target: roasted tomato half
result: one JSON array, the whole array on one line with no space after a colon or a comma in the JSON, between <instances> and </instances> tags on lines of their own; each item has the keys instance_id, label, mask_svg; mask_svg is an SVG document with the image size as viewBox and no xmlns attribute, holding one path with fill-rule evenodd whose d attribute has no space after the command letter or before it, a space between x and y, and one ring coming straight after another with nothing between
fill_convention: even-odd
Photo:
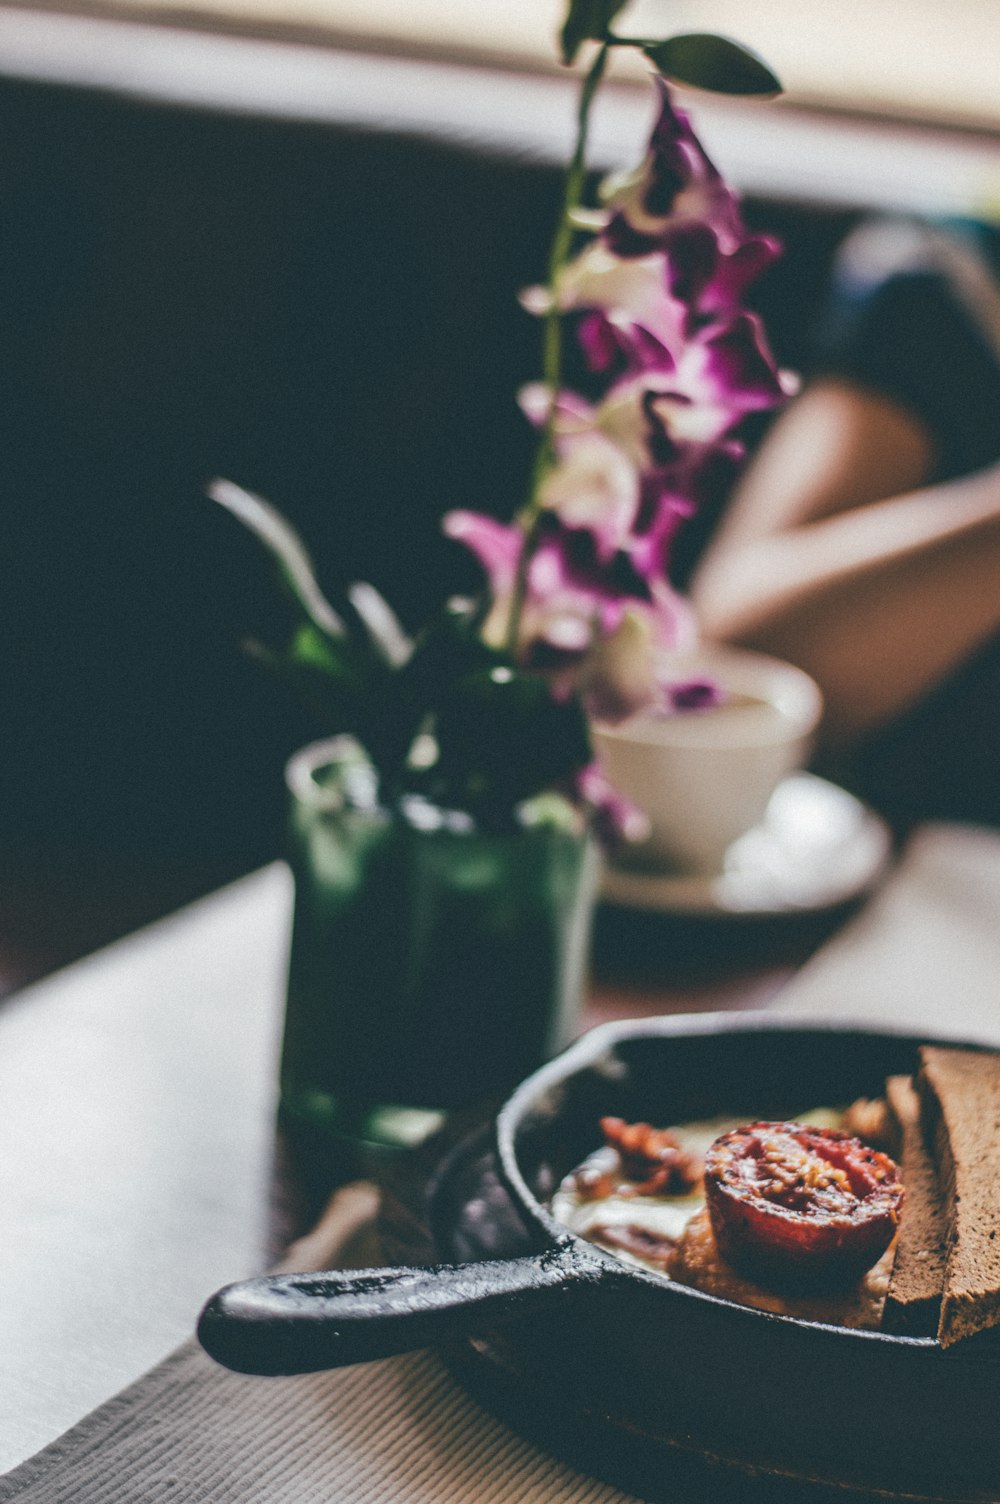
<instances>
[{"instance_id":1,"label":"roasted tomato half","mask_svg":"<svg viewBox=\"0 0 1000 1504\"><path fill-rule=\"evenodd\" d=\"M787 1122L757 1122L720 1136L705 1157L705 1189L711 1223L720 1254L733 1267L759 1283L775 1287L850 1284L878 1260L894 1236L904 1196L896 1165L889 1157L842 1132Z\"/></svg>"}]
</instances>

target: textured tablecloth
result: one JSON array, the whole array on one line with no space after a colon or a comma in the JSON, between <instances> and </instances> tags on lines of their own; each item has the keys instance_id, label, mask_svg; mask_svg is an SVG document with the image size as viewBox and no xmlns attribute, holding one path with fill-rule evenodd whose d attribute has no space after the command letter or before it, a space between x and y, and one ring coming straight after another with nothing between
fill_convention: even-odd
<instances>
[{"instance_id":1,"label":"textured tablecloth","mask_svg":"<svg viewBox=\"0 0 1000 1504\"><path fill-rule=\"evenodd\" d=\"M245 1377L220 1369L191 1342L0 1482L0 1500L31 1504L397 1504L454 1504L475 1499L476 1504L618 1504L629 1497L552 1460L478 1407L453 1380L435 1353L423 1352L338 1371L277 1380Z\"/></svg>"},{"instance_id":2,"label":"textured tablecloth","mask_svg":"<svg viewBox=\"0 0 1000 1504\"><path fill-rule=\"evenodd\" d=\"M425 1351L331 1372L276 1379L236 1375L216 1365L192 1339L53 1443L0 1479L0 1504L267 1504L460 1504L629 1504L634 1497L572 1469L523 1439L472 1400L434 1352ZM358 1181L337 1191L316 1228L289 1249L281 1270L368 1266L382 1262L377 1224L381 1196L373 1184ZM392 1232L394 1218L378 1222Z\"/></svg>"},{"instance_id":3,"label":"textured tablecloth","mask_svg":"<svg viewBox=\"0 0 1000 1504\"><path fill-rule=\"evenodd\" d=\"M779 1011L806 1017L851 1018L870 1024L907 1027L918 1033L952 1035L1000 1045L1000 832L948 823L922 826L911 838L894 873L861 912L813 957L781 992L774 1006Z\"/></svg>"},{"instance_id":4,"label":"textured tablecloth","mask_svg":"<svg viewBox=\"0 0 1000 1504\"><path fill-rule=\"evenodd\" d=\"M436 1355L425 1352L335 1372L278 1380L242 1377L223 1371L190 1343L0 1482L0 1504L201 1504L443 1504L474 1499L480 1504L622 1504L629 1496L577 1473L518 1437L469 1398ZM919 831L881 893L789 985L775 1006L790 1015L837 1016L1000 1042L1000 834L942 826ZM291 1261L305 1268L325 1252L322 1238Z\"/></svg>"}]
</instances>

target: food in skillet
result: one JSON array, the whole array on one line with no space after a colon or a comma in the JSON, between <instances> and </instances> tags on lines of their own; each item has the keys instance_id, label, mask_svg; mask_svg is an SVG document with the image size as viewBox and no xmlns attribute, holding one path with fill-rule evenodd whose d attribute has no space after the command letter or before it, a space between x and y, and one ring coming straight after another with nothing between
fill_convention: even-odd
<instances>
[{"instance_id":1,"label":"food in skillet","mask_svg":"<svg viewBox=\"0 0 1000 1504\"><path fill-rule=\"evenodd\" d=\"M886 1097L907 1192L883 1323L886 1330L910 1335L936 1335L943 1347L984 1333L986 1342L996 1341L1000 1324L1000 1122L1000 1052L922 1046L914 1078L892 1077L886 1082Z\"/></svg>"},{"instance_id":2,"label":"food in skillet","mask_svg":"<svg viewBox=\"0 0 1000 1504\"><path fill-rule=\"evenodd\" d=\"M722 1119L667 1131L611 1118L600 1122L606 1144L562 1184L552 1204L555 1215L577 1232L632 1263L722 1297L775 1312L856 1327L878 1327L889 1279L892 1241L903 1191L894 1165L888 1157L833 1127L841 1115L819 1110L808 1124L759 1124L740 1129ZM818 1256L810 1266L809 1250Z\"/></svg>"},{"instance_id":3,"label":"food in skillet","mask_svg":"<svg viewBox=\"0 0 1000 1504\"><path fill-rule=\"evenodd\" d=\"M1000 1190L996 1168L1000 1160L1000 1054L924 1046L920 1051L921 1063L913 1082L919 1098L923 1138L936 1166L936 1182L946 1230L944 1266L937 1329L938 1339L944 1347L1000 1325Z\"/></svg>"},{"instance_id":4,"label":"food in skillet","mask_svg":"<svg viewBox=\"0 0 1000 1504\"><path fill-rule=\"evenodd\" d=\"M914 1078L890 1077L883 1098L856 1102L842 1114L820 1109L796 1123L700 1123L669 1130L603 1119L605 1144L559 1186L551 1209L570 1229L636 1264L719 1297L804 1319L918 1335L935 1335L944 1347L1000 1324L1000 1053L924 1046Z\"/></svg>"},{"instance_id":5,"label":"food in skillet","mask_svg":"<svg viewBox=\"0 0 1000 1504\"><path fill-rule=\"evenodd\" d=\"M939 1187L934 1159L925 1144L921 1123L920 1098L909 1076L891 1076L886 1082L886 1098L894 1125L895 1149L907 1190L905 1214L902 1218L883 1319L883 1329L899 1335L931 1334L938 1328L946 1261L947 1225L944 1201Z\"/></svg>"},{"instance_id":6,"label":"food in skillet","mask_svg":"<svg viewBox=\"0 0 1000 1504\"><path fill-rule=\"evenodd\" d=\"M720 1255L738 1271L762 1283L780 1288L846 1287L856 1282L885 1252L895 1235L904 1193L895 1162L843 1131L787 1122L757 1122L720 1136L709 1148L704 1165L704 1184L708 1213Z\"/></svg>"}]
</instances>

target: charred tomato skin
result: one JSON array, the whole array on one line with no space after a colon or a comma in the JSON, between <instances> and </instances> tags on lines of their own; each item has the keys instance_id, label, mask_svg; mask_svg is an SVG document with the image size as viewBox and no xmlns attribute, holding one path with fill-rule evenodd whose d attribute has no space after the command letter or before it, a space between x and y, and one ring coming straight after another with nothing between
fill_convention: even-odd
<instances>
[{"instance_id":1,"label":"charred tomato skin","mask_svg":"<svg viewBox=\"0 0 1000 1504\"><path fill-rule=\"evenodd\" d=\"M895 1234L904 1195L896 1164L889 1157L843 1132L790 1122L755 1122L719 1137L704 1158L706 1202L720 1256L741 1273L771 1288L807 1288L814 1285L843 1286L856 1282L884 1253Z\"/></svg>"}]
</instances>

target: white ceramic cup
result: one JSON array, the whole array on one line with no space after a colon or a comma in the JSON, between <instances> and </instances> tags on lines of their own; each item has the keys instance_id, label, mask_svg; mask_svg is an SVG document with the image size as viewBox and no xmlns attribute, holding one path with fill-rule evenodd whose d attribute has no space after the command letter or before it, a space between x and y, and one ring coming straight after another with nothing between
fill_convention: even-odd
<instances>
[{"instance_id":1,"label":"white ceramic cup","mask_svg":"<svg viewBox=\"0 0 1000 1504\"><path fill-rule=\"evenodd\" d=\"M658 871L671 870L710 875L721 872L728 847L763 820L769 801L780 782L807 760L822 709L821 691L807 673L781 660L739 649L707 647L680 655L663 655L657 669L663 683L677 685L700 679L711 680L721 691L722 703L714 708L666 713L642 712L616 725L594 723L591 728L598 761L611 784L646 815L650 829L649 837L626 851L625 863Z\"/></svg>"}]
</instances>

